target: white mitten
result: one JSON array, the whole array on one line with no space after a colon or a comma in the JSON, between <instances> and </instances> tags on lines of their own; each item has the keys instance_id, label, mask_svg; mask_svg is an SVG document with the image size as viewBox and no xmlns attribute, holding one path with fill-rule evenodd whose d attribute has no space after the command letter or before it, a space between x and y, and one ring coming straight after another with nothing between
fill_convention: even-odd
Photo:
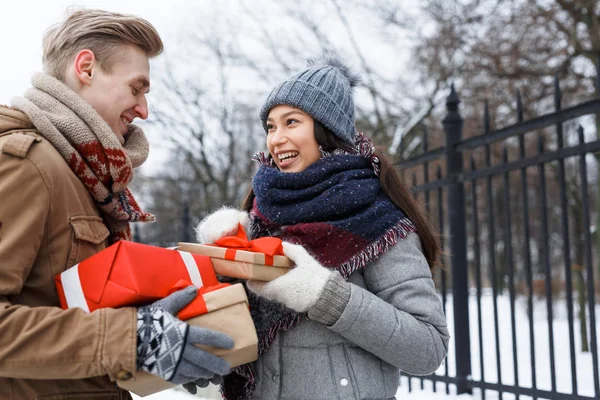
<instances>
[{"instance_id":1,"label":"white mitten","mask_svg":"<svg viewBox=\"0 0 600 400\"><path fill-rule=\"evenodd\" d=\"M250 219L247 212L227 207L222 207L222 208L209 215L200 222L196 229L196 237L199 244L208 244L213 243L218 239L224 236L234 235L237 233L238 225L240 223L247 232L250 223Z\"/></svg>"},{"instance_id":2,"label":"white mitten","mask_svg":"<svg viewBox=\"0 0 600 400\"><path fill-rule=\"evenodd\" d=\"M250 280L247 281L248 288L255 293L270 300L277 301L298 312L305 312L314 305L319 298L328 279L335 272L324 267L309 254L302 246L284 242L282 243L284 254L296 264L294 268L284 275L269 282Z\"/></svg>"}]
</instances>

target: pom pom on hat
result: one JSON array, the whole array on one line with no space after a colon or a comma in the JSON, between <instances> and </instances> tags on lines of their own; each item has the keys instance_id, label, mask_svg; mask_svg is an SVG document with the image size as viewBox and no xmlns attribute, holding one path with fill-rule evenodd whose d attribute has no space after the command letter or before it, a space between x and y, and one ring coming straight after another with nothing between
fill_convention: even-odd
<instances>
[{"instance_id":1,"label":"pom pom on hat","mask_svg":"<svg viewBox=\"0 0 600 400\"><path fill-rule=\"evenodd\" d=\"M330 66L338 69L348 80L351 88L358 86L361 82L360 75L351 70L349 66L345 64L338 54L334 52L326 52L318 58L314 59L310 59L306 62L308 67L319 66Z\"/></svg>"}]
</instances>

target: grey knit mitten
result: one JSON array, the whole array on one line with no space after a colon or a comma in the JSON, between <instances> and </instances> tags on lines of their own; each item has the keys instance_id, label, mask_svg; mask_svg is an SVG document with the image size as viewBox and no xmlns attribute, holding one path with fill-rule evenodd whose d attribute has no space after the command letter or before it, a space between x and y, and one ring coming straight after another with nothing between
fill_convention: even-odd
<instances>
[{"instance_id":1,"label":"grey knit mitten","mask_svg":"<svg viewBox=\"0 0 600 400\"><path fill-rule=\"evenodd\" d=\"M227 349L232 348L234 344L233 340L227 335L223 333L189 325L179 320L176 316L178 312L196 297L197 291L196 287L190 286L152 304L137 309L137 369L150 373L175 384L181 384L191 382L201 378L209 379L217 375L223 375L229 372L230 366L225 360L199 348L195 344L207 345Z\"/></svg>"}]
</instances>

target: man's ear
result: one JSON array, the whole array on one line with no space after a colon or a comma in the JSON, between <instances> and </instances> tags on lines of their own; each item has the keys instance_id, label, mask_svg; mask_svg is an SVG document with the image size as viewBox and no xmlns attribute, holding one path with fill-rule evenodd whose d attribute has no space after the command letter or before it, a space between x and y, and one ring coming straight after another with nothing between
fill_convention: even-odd
<instances>
[{"instance_id":1,"label":"man's ear","mask_svg":"<svg viewBox=\"0 0 600 400\"><path fill-rule=\"evenodd\" d=\"M75 74L80 84L85 85L91 83L93 76L94 69L96 68L97 61L93 52L88 49L81 50L76 56L74 63L74 68Z\"/></svg>"}]
</instances>

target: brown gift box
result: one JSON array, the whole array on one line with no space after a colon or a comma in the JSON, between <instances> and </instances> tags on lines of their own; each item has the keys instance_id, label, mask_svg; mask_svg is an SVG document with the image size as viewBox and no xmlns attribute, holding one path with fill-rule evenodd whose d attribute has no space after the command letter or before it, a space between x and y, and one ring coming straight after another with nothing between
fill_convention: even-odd
<instances>
[{"instance_id":1,"label":"brown gift box","mask_svg":"<svg viewBox=\"0 0 600 400\"><path fill-rule=\"evenodd\" d=\"M278 255L273 256L273 266L265 265L265 254L261 253L239 250L235 251L235 260L225 259L228 248L191 243L178 243L178 250L185 251L191 253L205 255L210 257L215 271L218 275L244 279L251 279L265 281L271 281L288 272L291 267L293 267L293 262L288 258L284 256Z\"/></svg>"},{"instance_id":2,"label":"brown gift box","mask_svg":"<svg viewBox=\"0 0 600 400\"><path fill-rule=\"evenodd\" d=\"M257 360L258 342L256 331L249 311L247 297L242 284L236 284L204 294L204 298L208 313L186 320L189 324L226 333L232 337L235 343L234 348L229 350L205 346L198 346L216 355L222 357L230 363L232 368L244 364ZM117 384L123 389L130 391L142 397L177 386L151 374L138 370L135 377L129 380L118 380Z\"/></svg>"}]
</instances>

